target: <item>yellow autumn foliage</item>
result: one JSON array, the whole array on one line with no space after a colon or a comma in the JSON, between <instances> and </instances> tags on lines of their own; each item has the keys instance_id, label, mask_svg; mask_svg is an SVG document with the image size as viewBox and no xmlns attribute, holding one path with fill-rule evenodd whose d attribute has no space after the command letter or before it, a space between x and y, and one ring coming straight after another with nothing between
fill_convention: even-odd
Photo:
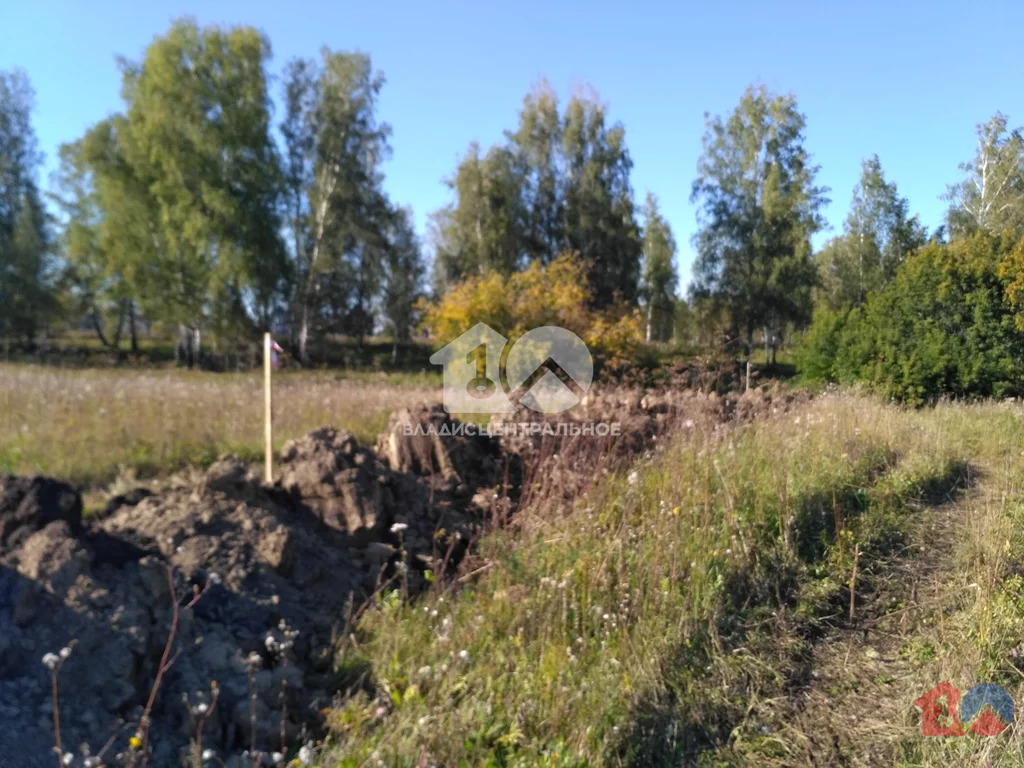
<instances>
[{"instance_id":1,"label":"yellow autumn foliage","mask_svg":"<svg viewBox=\"0 0 1024 768\"><path fill-rule=\"evenodd\" d=\"M575 253L564 253L545 266L536 261L525 269L507 276L492 271L469 278L451 288L437 302L423 302L420 307L423 317L422 327L441 345L448 343L476 324L482 322L513 340L530 329L550 325L566 328L581 337L593 353L602 355L611 365L619 365L630 360L643 337L642 319L637 309L621 307L598 311L589 308L589 295L584 267Z\"/></svg>"}]
</instances>

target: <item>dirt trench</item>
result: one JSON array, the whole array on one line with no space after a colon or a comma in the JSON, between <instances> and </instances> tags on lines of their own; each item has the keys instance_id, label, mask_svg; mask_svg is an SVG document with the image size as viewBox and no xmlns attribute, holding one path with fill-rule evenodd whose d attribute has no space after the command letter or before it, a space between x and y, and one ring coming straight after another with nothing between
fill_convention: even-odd
<instances>
[{"instance_id":1,"label":"dirt trench","mask_svg":"<svg viewBox=\"0 0 1024 768\"><path fill-rule=\"evenodd\" d=\"M369 596L387 589L412 597L431 580L450 576L482 530L507 522L519 507L574 498L602 475L619 469L700 420L723 424L787 409L807 396L765 388L738 397L665 386L651 391L619 386L593 390L569 418L579 423L615 422L621 434L586 440L568 430L536 430L496 437L465 430L438 405L396 411L374 449L359 444L350 434L325 427L283 447L274 484L261 483L258 468L231 456L220 459L194 483L182 475L156 494L140 489L116 498L99 514L84 520L79 492L56 479L0 476L0 755L13 755L20 767L53 766L54 725L50 673L41 661L45 654L71 650L60 666L60 733L73 768L104 749L105 765L120 765L133 757L129 739L137 733L174 624L173 665L165 670L149 716L147 746L150 767L181 766L198 740L228 766L278 765L320 736L324 709L366 678L335 666L335 649ZM514 420L534 423L541 417L523 410ZM197 597L194 606L173 611Z\"/></svg>"}]
</instances>

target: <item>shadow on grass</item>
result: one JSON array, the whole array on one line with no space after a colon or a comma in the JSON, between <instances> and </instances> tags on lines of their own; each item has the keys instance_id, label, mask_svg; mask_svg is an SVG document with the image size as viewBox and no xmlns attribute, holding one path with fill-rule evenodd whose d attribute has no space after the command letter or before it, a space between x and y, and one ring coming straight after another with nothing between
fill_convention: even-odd
<instances>
[{"instance_id":1,"label":"shadow on grass","mask_svg":"<svg viewBox=\"0 0 1024 768\"><path fill-rule=\"evenodd\" d=\"M949 462L938 473L911 480L893 491L878 489L878 483L898 461L898 456L880 454L866 460L863 486L822 490L798 500L794 524L796 558L786 558L780 549L769 547L726 576L722 601L706 628L670 653L663 666L663 684L634 707L629 725L615 751L622 765L641 767L697 764L703 753L726 748L736 727L743 722L754 691L769 696L799 689L810 680L812 629L813 615L797 619L791 610L796 605L801 585L808 581L806 564L822 564L840 526L848 526L857 516L872 515L862 554L865 570L904 549L907 531L901 518L918 503L934 506L953 501L971 485L977 472L964 461ZM820 611L830 612L836 607L827 601L817 606ZM850 593L836 590L834 597L847 601ZM743 661L753 655L753 664Z\"/></svg>"}]
</instances>

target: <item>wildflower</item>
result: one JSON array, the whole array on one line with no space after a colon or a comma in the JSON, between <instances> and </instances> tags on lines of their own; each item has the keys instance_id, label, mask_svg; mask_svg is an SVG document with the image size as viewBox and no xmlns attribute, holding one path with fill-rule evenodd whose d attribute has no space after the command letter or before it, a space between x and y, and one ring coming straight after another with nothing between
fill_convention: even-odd
<instances>
[{"instance_id":1,"label":"wildflower","mask_svg":"<svg viewBox=\"0 0 1024 768\"><path fill-rule=\"evenodd\" d=\"M199 702L194 709L196 715L202 716L207 713L209 708L207 703L203 702Z\"/></svg>"},{"instance_id":2,"label":"wildflower","mask_svg":"<svg viewBox=\"0 0 1024 768\"><path fill-rule=\"evenodd\" d=\"M70 656L71 652L71 647L65 646L59 651L59 656L61 660L66 660Z\"/></svg>"},{"instance_id":3,"label":"wildflower","mask_svg":"<svg viewBox=\"0 0 1024 768\"><path fill-rule=\"evenodd\" d=\"M464 662L468 662L470 659L470 653L464 649L459 651L459 658Z\"/></svg>"},{"instance_id":4,"label":"wildflower","mask_svg":"<svg viewBox=\"0 0 1024 768\"><path fill-rule=\"evenodd\" d=\"M271 761L273 764L277 764L283 762L285 756L280 752L272 752L270 756Z\"/></svg>"},{"instance_id":5,"label":"wildflower","mask_svg":"<svg viewBox=\"0 0 1024 768\"><path fill-rule=\"evenodd\" d=\"M639 472L636 470L632 470L627 477L628 485L636 485L639 480Z\"/></svg>"},{"instance_id":6,"label":"wildflower","mask_svg":"<svg viewBox=\"0 0 1024 768\"><path fill-rule=\"evenodd\" d=\"M263 662L262 656L258 652L254 651L247 656L245 663L248 668L257 669L261 667Z\"/></svg>"},{"instance_id":7,"label":"wildflower","mask_svg":"<svg viewBox=\"0 0 1024 768\"><path fill-rule=\"evenodd\" d=\"M216 752L212 749L208 748L203 750L201 758L204 762L212 761L216 756Z\"/></svg>"},{"instance_id":8,"label":"wildflower","mask_svg":"<svg viewBox=\"0 0 1024 768\"><path fill-rule=\"evenodd\" d=\"M66 766L70 766L74 759L73 753L67 752L62 757L62 763Z\"/></svg>"},{"instance_id":9,"label":"wildflower","mask_svg":"<svg viewBox=\"0 0 1024 768\"><path fill-rule=\"evenodd\" d=\"M210 584L214 585L218 585L222 583L222 579L221 575L217 572L210 572L207 577Z\"/></svg>"},{"instance_id":10,"label":"wildflower","mask_svg":"<svg viewBox=\"0 0 1024 768\"><path fill-rule=\"evenodd\" d=\"M394 523L390 529L391 533L396 534L400 534L407 530L408 525L404 523Z\"/></svg>"},{"instance_id":11,"label":"wildflower","mask_svg":"<svg viewBox=\"0 0 1024 768\"><path fill-rule=\"evenodd\" d=\"M142 740L141 736L138 732L129 739L129 744L132 749L136 750L141 749L142 745Z\"/></svg>"},{"instance_id":12,"label":"wildflower","mask_svg":"<svg viewBox=\"0 0 1024 768\"><path fill-rule=\"evenodd\" d=\"M297 757L301 764L311 764L314 758L314 753L312 748L309 744L305 744L299 749Z\"/></svg>"},{"instance_id":13,"label":"wildflower","mask_svg":"<svg viewBox=\"0 0 1024 768\"><path fill-rule=\"evenodd\" d=\"M43 656L42 661L43 665L52 671L56 667L60 660L60 659L56 654L52 653L48 653Z\"/></svg>"}]
</instances>

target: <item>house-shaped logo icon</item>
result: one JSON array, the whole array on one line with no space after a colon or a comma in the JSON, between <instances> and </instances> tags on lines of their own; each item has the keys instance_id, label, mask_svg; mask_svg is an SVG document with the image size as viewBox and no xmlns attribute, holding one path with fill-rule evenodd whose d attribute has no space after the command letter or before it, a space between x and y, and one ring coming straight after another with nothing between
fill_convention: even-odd
<instances>
[{"instance_id":1,"label":"house-shaped logo icon","mask_svg":"<svg viewBox=\"0 0 1024 768\"><path fill-rule=\"evenodd\" d=\"M502 352L508 341L506 337L483 323L478 323L429 357L430 363L443 366L443 402L445 410L450 413L509 413L515 411L515 407L501 386L500 366Z\"/></svg>"},{"instance_id":2,"label":"house-shaped logo icon","mask_svg":"<svg viewBox=\"0 0 1024 768\"><path fill-rule=\"evenodd\" d=\"M577 335L566 329L554 326L535 328L522 335L504 354L509 339L485 324L478 323L430 357L430 363L444 366L444 409L450 413L512 413L518 403L543 413L559 413L577 404L593 381L593 360L586 345Z\"/></svg>"},{"instance_id":3,"label":"house-shaped logo icon","mask_svg":"<svg viewBox=\"0 0 1024 768\"><path fill-rule=\"evenodd\" d=\"M947 681L942 681L915 701L913 706L922 708L922 736L963 736L964 732L958 717L958 706L961 693L957 688Z\"/></svg>"}]
</instances>

